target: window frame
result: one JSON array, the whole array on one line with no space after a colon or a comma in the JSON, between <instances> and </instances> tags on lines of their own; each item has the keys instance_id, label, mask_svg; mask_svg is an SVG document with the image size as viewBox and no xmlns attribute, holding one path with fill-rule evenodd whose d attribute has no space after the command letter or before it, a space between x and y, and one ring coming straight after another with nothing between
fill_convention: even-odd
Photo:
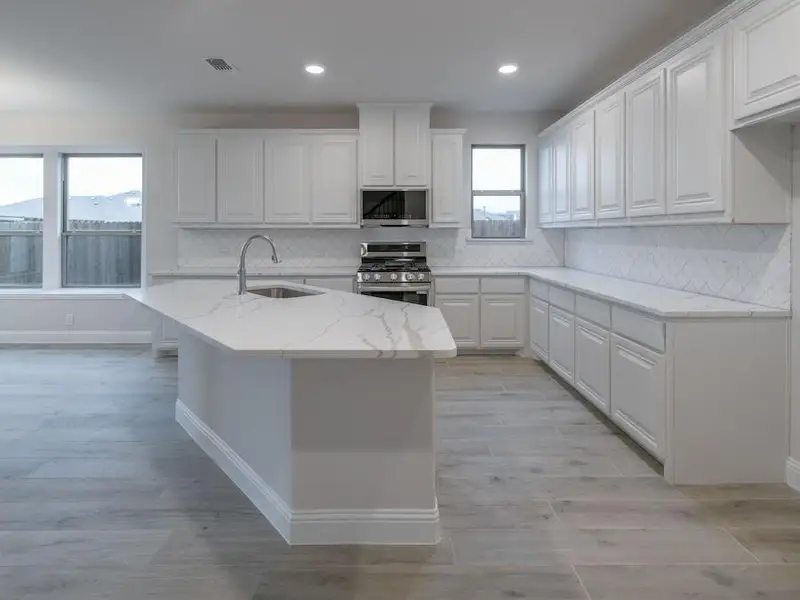
<instances>
[{"instance_id":1,"label":"window frame","mask_svg":"<svg viewBox=\"0 0 800 600\"><path fill-rule=\"evenodd\" d=\"M470 150L470 187L471 191L470 202L470 239L480 241L502 241L507 240L514 241L527 239L527 201L526 188L527 184L526 169L526 144L472 144ZM474 173L474 153L475 149L508 149L520 151L520 190L477 190L473 189ZM486 237L474 235L474 226L475 222L474 205L476 197L484 196L520 196L520 213L521 231L519 236L509 237Z\"/></svg>"},{"instance_id":2,"label":"window frame","mask_svg":"<svg viewBox=\"0 0 800 600\"><path fill-rule=\"evenodd\" d=\"M98 288L109 289L113 288L126 289L140 288L142 284L142 275L141 271L139 282L130 284L69 284L67 278L67 269L69 237L95 237L100 236L117 237L138 237L142 238L144 215L138 231L120 230L101 230L102 234L95 231L70 231L69 226L68 203L68 187L69 171L68 164L70 158L121 158L125 157L138 158L142 159L142 187L144 188L144 153L136 152L66 152L59 155L61 178L60 201L60 219L61 287L70 289L81 288L87 289ZM143 244L139 263L143 265ZM144 189L142 189L142 205L144 205Z\"/></svg>"},{"instance_id":3,"label":"window frame","mask_svg":"<svg viewBox=\"0 0 800 600\"><path fill-rule=\"evenodd\" d=\"M39 231L21 230L13 232L0 230L0 237L41 237L44 245L44 214L45 194L43 193L42 203L43 207L42 229ZM42 160L43 182L44 186L45 170L45 156L43 152L30 152L26 151L18 152L14 152L0 151L0 159L5 158L38 158ZM0 291L19 289L44 289L44 264L45 260L43 254L42 261L42 281L37 284L10 284L0 283Z\"/></svg>"}]
</instances>

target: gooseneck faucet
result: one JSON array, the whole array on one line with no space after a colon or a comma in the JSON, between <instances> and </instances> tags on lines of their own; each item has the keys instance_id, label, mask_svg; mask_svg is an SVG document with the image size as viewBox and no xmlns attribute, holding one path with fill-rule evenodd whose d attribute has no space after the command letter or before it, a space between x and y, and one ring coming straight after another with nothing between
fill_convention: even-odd
<instances>
[{"instance_id":1,"label":"gooseneck faucet","mask_svg":"<svg viewBox=\"0 0 800 600\"><path fill-rule=\"evenodd\" d=\"M241 248L239 264L237 273L238 279L238 294L243 295L246 291L247 286L246 281L247 275L245 265L246 254L248 249L254 240L260 238L269 243L272 249L272 259L273 263L280 263L281 261L278 255L274 241L268 236L260 234L254 234L247 239Z\"/></svg>"}]
</instances>

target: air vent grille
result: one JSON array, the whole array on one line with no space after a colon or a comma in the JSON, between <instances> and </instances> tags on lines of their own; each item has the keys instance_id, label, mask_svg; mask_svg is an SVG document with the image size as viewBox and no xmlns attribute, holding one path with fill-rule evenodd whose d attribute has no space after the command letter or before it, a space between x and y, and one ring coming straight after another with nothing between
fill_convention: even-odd
<instances>
[{"instance_id":1,"label":"air vent grille","mask_svg":"<svg viewBox=\"0 0 800 600\"><path fill-rule=\"evenodd\" d=\"M235 67L222 58L212 57L210 58L205 58L205 62L209 64L213 68L218 71L231 71L235 70Z\"/></svg>"}]
</instances>

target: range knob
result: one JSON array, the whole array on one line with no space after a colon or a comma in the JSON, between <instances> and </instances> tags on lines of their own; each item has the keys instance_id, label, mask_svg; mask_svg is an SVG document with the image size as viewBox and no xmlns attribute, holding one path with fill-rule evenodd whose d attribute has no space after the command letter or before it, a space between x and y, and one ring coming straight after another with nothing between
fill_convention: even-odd
<instances>
[{"instance_id":1,"label":"range knob","mask_svg":"<svg viewBox=\"0 0 800 600\"><path fill-rule=\"evenodd\" d=\"M363 280L365 281L369 281L371 277L369 273L364 273L363 276Z\"/></svg>"},{"instance_id":2,"label":"range knob","mask_svg":"<svg viewBox=\"0 0 800 600\"><path fill-rule=\"evenodd\" d=\"M407 281L411 281L414 279L414 275L412 273L408 273L404 276Z\"/></svg>"},{"instance_id":3,"label":"range knob","mask_svg":"<svg viewBox=\"0 0 800 600\"><path fill-rule=\"evenodd\" d=\"M374 276L374 278L376 281L380 281L382 277L380 273L376 273Z\"/></svg>"},{"instance_id":4,"label":"range knob","mask_svg":"<svg viewBox=\"0 0 800 600\"><path fill-rule=\"evenodd\" d=\"M396 273L392 273L390 276L390 278L393 282L394 281L398 279L398 275Z\"/></svg>"},{"instance_id":5,"label":"range knob","mask_svg":"<svg viewBox=\"0 0 800 600\"><path fill-rule=\"evenodd\" d=\"M417 275L417 279L420 281L424 281L425 277L424 273L420 273Z\"/></svg>"}]
</instances>

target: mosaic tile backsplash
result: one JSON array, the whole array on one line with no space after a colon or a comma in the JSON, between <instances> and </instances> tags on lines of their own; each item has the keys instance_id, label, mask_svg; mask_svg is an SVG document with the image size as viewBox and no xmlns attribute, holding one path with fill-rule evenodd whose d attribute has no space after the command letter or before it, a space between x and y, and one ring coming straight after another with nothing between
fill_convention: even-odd
<instances>
[{"instance_id":1,"label":"mosaic tile backsplash","mask_svg":"<svg viewBox=\"0 0 800 600\"><path fill-rule=\"evenodd\" d=\"M791 227L784 225L709 225L703 226L638 227L570 230L567 234L565 256L566 266L611 276L742 301L783 308L790 308L790 251Z\"/></svg>"}]
</instances>

